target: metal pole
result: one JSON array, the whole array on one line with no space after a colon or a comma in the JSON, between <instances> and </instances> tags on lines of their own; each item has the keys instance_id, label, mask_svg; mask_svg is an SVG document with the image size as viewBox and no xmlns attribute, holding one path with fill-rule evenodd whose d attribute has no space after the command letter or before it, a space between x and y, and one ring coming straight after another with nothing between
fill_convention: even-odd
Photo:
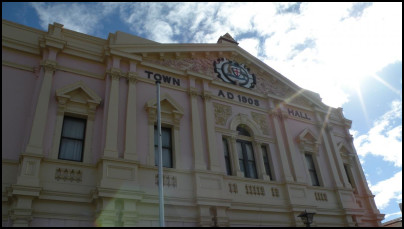
<instances>
[{"instance_id":1,"label":"metal pole","mask_svg":"<svg viewBox=\"0 0 404 229\"><path fill-rule=\"evenodd\" d=\"M158 158L159 156L158 165L158 174L159 194L159 215L160 227L165 227L164 220L164 207L163 186L163 169L162 148L162 144L161 123L161 118L160 97L160 80L156 80L157 92L157 120L158 140Z\"/></svg>"}]
</instances>

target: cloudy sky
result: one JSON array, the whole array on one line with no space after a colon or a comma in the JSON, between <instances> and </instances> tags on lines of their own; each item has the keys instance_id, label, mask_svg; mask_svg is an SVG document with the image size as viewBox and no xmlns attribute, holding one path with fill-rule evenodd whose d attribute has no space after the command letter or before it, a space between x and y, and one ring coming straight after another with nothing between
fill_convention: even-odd
<instances>
[{"instance_id":1,"label":"cloudy sky","mask_svg":"<svg viewBox=\"0 0 404 229\"><path fill-rule=\"evenodd\" d=\"M65 28L106 39L109 33L114 33L118 30L162 43L216 43L218 38L228 32L238 42L241 47L301 87L319 93L325 103L333 107L342 107L345 117L353 121L351 133L371 190L375 197L376 204L381 212L387 216L383 222L402 216L398 205L402 199L402 3L212 3L199 2L195 3L6 3L2 2L2 18L46 31L50 23L57 22L63 24Z\"/></svg>"}]
</instances>

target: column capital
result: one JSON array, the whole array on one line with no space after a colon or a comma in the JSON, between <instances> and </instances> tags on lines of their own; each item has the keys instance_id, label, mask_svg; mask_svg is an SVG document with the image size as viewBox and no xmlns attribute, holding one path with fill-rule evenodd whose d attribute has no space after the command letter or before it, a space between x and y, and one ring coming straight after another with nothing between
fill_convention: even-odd
<instances>
[{"instance_id":1,"label":"column capital","mask_svg":"<svg viewBox=\"0 0 404 229\"><path fill-rule=\"evenodd\" d=\"M128 81L130 83L136 83L137 81L138 74L135 72L128 72L125 77Z\"/></svg>"},{"instance_id":2,"label":"column capital","mask_svg":"<svg viewBox=\"0 0 404 229\"><path fill-rule=\"evenodd\" d=\"M190 87L188 92L191 97L196 96L198 95L198 91L197 88L191 87Z\"/></svg>"},{"instance_id":3,"label":"column capital","mask_svg":"<svg viewBox=\"0 0 404 229\"><path fill-rule=\"evenodd\" d=\"M52 72L56 71L57 67L57 62L52 60L45 60L41 62L41 64L43 67L46 73L47 72Z\"/></svg>"}]
</instances>

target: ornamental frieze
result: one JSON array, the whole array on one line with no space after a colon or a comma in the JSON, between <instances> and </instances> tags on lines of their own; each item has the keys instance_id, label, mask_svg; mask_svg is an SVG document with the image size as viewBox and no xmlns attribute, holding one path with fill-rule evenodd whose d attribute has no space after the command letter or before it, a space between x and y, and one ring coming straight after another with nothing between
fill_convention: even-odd
<instances>
[{"instance_id":1,"label":"ornamental frieze","mask_svg":"<svg viewBox=\"0 0 404 229\"><path fill-rule=\"evenodd\" d=\"M268 135L269 135L269 128L266 117L264 114L254 113L256 112L251 112L253 119L259 126L263 134Z\"/></svg>"},{"instance_id":2,"label":"ornamental frieze","mask_svg":"<svg viewBox=\"0 0 404 229\"><path fill-rule=\"evenodd\" d=\"M215 122L216 124L225 126L229 117L232 115L232 111L231 106L229 106L221 104L213 103L215 115Z\"/></svg>"},{"instance_id":3,"label":"ornamental frieze","mask_svg":"<svg viewBox=\"0 0 404 229\"><path fill-rule=\"evenodd\" d=\"M213 69L212 64L216 59L217 58L202 58L198 59L176 59L154 60L149 60L149 62L176 69L181 70L186 70L195 72L209 76L213 78L216 74Z\"/></svg>"}]
</instances>

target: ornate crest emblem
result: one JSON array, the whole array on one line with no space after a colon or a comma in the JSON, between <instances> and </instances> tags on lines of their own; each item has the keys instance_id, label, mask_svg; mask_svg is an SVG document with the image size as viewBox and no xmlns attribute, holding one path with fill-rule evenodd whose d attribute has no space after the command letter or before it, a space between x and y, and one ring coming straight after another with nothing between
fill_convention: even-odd
<instances>
[{"instance_id":1,"label":"ornate crest emblem","mask_svg":"<svg viewBox=\"0 0 404 229\"><path fill-rule=\"evenodd\" d=\"M247 88L254 88L254 87L256 83L256 78L254 74L249 74L249 69L244 66L244 64L241 64L241 65L236 62L231 61L226 59L227 58L221 58L216 61L214 61L214 72L219 74L217 76L225 82L230 83L241 86Z\"/></svg>"}]
</instances>

